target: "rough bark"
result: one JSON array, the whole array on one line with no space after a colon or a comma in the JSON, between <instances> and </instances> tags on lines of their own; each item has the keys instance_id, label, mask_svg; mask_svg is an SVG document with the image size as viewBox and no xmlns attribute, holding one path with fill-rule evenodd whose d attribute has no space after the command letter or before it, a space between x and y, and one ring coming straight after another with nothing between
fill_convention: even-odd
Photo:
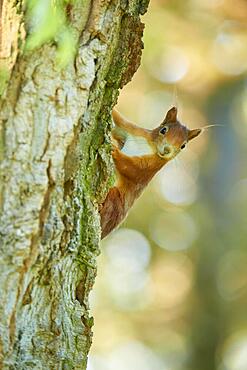
<instances>
[{"instance_id":1,"label":"rough bark","mask_svg":"<svg viewBox=\"0 0 247 370\"><path fill-rule=\"evenodd\" d=\"M74 1L69 7L69 18L79 45L75 59L61 70L56 64L56 45L51 42L30 53L23 53L17 49L17 41L24 38L22 1L1 1L1 46L5 45L5 55L2 47L1 62L8 66L9 76L8 85L1 99L0 154L0 287L1 291L0 310L0 369L85 369L92 336L93 321L89 313L88 296L93 285L96 273L96 258L99 253L100 227L97 202L103 200L112 181L111 147L109 137L111 123L110 114L118 95L119 88L129 81L139 65L142 45L141 39L143 28L139 15L145 12L148 1L134 0L120 0ZM3 17L5 13L5 27L13 30L12 37L7 42L3 33Z\"/></svg>"}]
</instances>

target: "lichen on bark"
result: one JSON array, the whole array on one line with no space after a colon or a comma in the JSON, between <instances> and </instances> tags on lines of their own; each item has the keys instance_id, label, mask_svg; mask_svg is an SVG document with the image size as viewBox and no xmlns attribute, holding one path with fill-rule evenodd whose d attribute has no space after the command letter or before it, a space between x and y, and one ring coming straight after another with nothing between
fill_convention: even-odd
<instances>
[{"instance_id":1,"label":"lichen on bark","mask_svg":"<svg viewBox=\"0 0 247 370\"><path fill-rule=\"evenodd\" d=\"M129 81L140 63L143 27L139 17L146 9L147 1L99 0L95 1L73 1L69 10L69 18L79 44L75 58L62 69L56 65L56 44L49 42L30 52L24 53L20 52L15 60L7 88L0 101L1 107L0 210L1 214L0 233L0 282L1 292L0 315L0 363L3 368L34 369L85 369L92 336L92 319L89 313L88 297L96 275L96 258L99 253L100 233L100 223L97 204L104 199L113 179L113 171L109 133L111 128L111 110L117 100L119 88Z\"/></svg>"}]
</instances>

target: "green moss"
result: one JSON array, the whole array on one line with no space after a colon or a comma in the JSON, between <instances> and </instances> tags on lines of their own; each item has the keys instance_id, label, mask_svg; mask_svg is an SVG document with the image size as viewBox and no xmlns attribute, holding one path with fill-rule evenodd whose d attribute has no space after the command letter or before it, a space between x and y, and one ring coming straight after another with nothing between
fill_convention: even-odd
<instances>
[{"instance_id":1,"label":"green moss","mask_svg":"<svg viewBox=\"0 0 247 370\"><path fill-rule=\"evenodd\" d=\"M9 72L7 68L3 67L1 67L0 70L0 98L3 93L7 85L7 83L9 79Z\"/></svg>"}]
</instances>

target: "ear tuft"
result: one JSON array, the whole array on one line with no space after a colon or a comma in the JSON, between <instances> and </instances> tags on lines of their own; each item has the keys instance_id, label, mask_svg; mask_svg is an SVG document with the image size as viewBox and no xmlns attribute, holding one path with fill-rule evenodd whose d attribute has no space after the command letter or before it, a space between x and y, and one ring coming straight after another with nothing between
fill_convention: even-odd
<instances>
[{"instance_id":1,"label":"ear tuft","mask_svg":"<svg viewBox=\"0 0 247 370\"><path fill-rule=\"evenodd\" d=\"M193 130L189 130L188 137L188 141L192 140L193 139L199 135L202 131L201 129L191 129Z\"/></svg>"},{"instance_id":2,"label":"ear tuft","mask_svg":"<svg viewBox=\"0 0 247 370\"><path fill-rule=\"evenodd\" d=\"M176 107L172 107L167 113L164 121L165 122L169 123L170 122L176 122L177 120L177 109Z\"/></svg>"}]
</instances>

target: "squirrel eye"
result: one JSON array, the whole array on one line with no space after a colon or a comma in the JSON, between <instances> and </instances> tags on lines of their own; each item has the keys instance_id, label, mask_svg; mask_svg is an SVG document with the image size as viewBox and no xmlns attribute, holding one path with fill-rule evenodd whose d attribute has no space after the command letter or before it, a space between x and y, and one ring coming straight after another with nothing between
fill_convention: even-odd
<instances>
[{"instance_id":1,"label":"squirrel eye","mask_svg":"<svg viewBox=\"0 0 247 370\"><path fill-rule=\"evenodd\" d=\"M164 134L168 132L168 128L169 127L165 126L161 128L159 132L164 135Z\"/></svg>"},{"instance_id":2,"label":"squirrel eye","mask_svg":"<svg viewBox=\"0 0 247 370\"><path fill-rule=\"evenodd\" d=\"M186 145L185 142L183 145L182 143L181 149L184 149Z\"/></svg>"}]
</instances>

